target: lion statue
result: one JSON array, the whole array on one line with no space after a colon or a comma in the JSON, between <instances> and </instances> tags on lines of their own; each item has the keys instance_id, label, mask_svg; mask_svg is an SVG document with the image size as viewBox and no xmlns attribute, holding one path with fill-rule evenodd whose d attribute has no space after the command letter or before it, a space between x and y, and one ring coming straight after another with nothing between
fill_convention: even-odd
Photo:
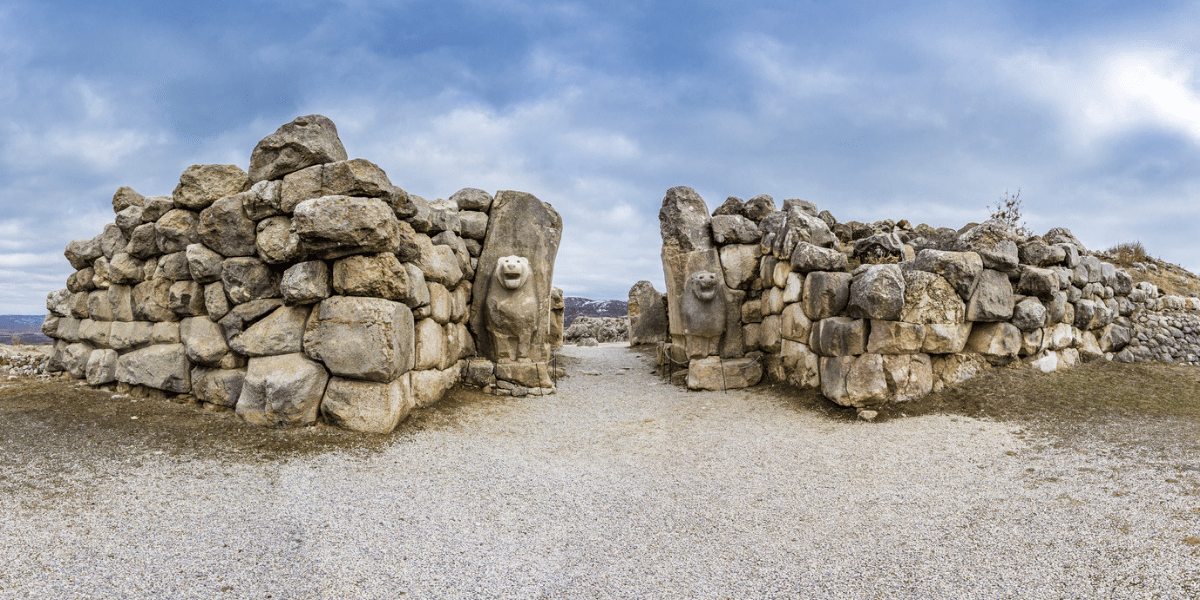
<instances>
[{"instance_id":1,"label":"lion statue","mask_svg":"<svg viewBox=\"0 0 1200 600\"><path fill-rule=\"evenodd\" d=\"M529 283L532 272L528 258L512 255L499 258L490 280L487 293L485 317L488 331L492 336L497 359L507 359L514 362L531 362L529 355L530 344L538 324L538 301L534 285Z\"/></svg>"},{"instance_id":2,"label":"lion statue","mask_svg":"<svg viewBox=\"0 0 1200 600\"><path fill-rule=\"evenodd\" d=\"M682 322L686 339L686 347L688 358L701 358L720 354L719 344L726 327L726 300L722 288L722 283L718 275L710 271L699 271L690 275L685 283L681 307Z\"/></svg>"}]
</instances>

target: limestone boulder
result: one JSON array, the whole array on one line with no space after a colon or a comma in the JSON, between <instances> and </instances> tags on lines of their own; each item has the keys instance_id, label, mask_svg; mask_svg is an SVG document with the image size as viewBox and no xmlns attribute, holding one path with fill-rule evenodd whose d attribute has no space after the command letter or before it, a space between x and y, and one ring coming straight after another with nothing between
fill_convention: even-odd
<instances>
[{"instance_id":1,"label":"limestone boulder","mask_svg":"<svg viewBox=\"0 0 1200 600\"><path fill-rule=\"evenodd\" d=\"M325 196L323 192L323 165L313 165L285 175L280 183L280 198L279 202L280 210L283 214L292 214L297 206L304 201Z\"/></svg>"},{"instance_id":2,"label":"limestone boulder","mask_svg":"<svg viewBox=\"0 0 1200 600\"><path fill-rule=\"evenodd\" d=\"M168 304L171 311L180 317L189 317L205 315L206 311L204 288L201 284L190 280L172 282L169 288Z\"/></svg>"},{"instance_id":3,"label":"limestone boulder","mask_svg":"<svg viewBox=\"0 0 1200 600\"><path fill-rule=\"evenodd\" d=\"M228 298L224 291L224 285L222 281L218 281L204 285L204 304L208 317L212 320L219 321L227 315L231 308Z\"/></svg>"},{"instance_id":4,"label":"limestone boulder","mask_svg":"<svg viewBox=\"0 0 1200 600\"><path fill-rule=\"evenodd\" d=\"M912 269L902 270L905 287L904 302L900 317L901 321L924 324L933 323L961 323L965 320L966 305L948 281L942 277L930 272Z\"/></svg>"},{"instance_id":5,"label":"limestone boulder","mask_svg":"<svg viewBox=\"0 0 1200 600\"><path fill-rule=\"evenodd\" d=\"M983 356L973 353L957 353L931 357L934 378L933 391L938 391L947 386L952 386L967 380L990 369L990 365Z\"/></svg>"},{"instance_id":6,"label":"limestone boulder","mask_svg":"<svg viewBox=\"0 0 1200 600\"><path fill-rule=\"evenodd\" d=\"M758 244L735 244L724 246L719 250L719 254L726 285L733 289L748 289L757 275L761 251Z\"/></svg>"},{"instance_id":7,"label":"limestone boulder","mask_svg":"<svg viewBox=\"0 0 1200 600\"><path fill-rule=\"evenodd\" d=\"M191 372L192 394L202 402L231 408L235 407L240 396L247 371L243 368L235 369L214 369L201 366L196 366Z\"/></svg>"},{"instance_id":8,"label":"limestone boulder","mask_svg":"<svg viewBox=\"0 0 1200 600\"><path fill-rule=\"evenodd\" d=\"M185 251L180 251L165 255L159 258L153 278L164 278L172 281L191 280L190 268Z\"/></svg>"},{"instance_id":9,"label":"limestone boulder","mask_svg":"<svg viewBox=\"0 0 1200 600\"><path fill-rule=\"evenodd\" d=\"M281 299L260 299L232 307L228 310L226 315L219 320L218 324L226 340L233 340L254 323L272 312L282 305Z\"/></svg>"},{"instance_id":10,"label":"limestone boulder","mask_svg":"<svg viewBox=\"0 0 1200 600\"><path fill-rule=\"evenodd\" d=\"M187 393L190 389L190 371L191 365L188 360L186 349L183 344L157 344L120 355L117 361L116 380L131 385L139 385L176 393Z\"/></svg>"},{"instance_id":11,"label":"limestone boulder","mask_svg":"<svg viewBox=\"0 0 1200 600\"><path fill-rule=\"evenodd\" d=\"M1020 277L1017 287L1017 292L1030 296L1034 296L1043 300L1052 298L1055 292L1060 290L1059 280L1055 270L1027 266L1022 268Z\"/></svg>"},{"instance_id":12,"label":"limestone boulder","mask_svg":"<svg viewBox=\"0 0 1200 600\"><path fill-rule=\"evenodd\" d=\"M663 254L677 255L700 250L712 249L713 245L711 218L704 200L691 188L680 186L670 188L664 197L659 215L660 231L663 241Z\"/></svg>"},{"instance_id":13,"label":"limestone boulder","mask_svg":"<svg viewBox=\"0 0 1200 600\"><path fill-rule=\"evenodd\" d=\"M719 215L711 217L711 224L714 242L721 245L730 244L757 244L761 236L756 223L739 214L731 214L729 215Z\"/></svg>"},{"instance_id":14,"label":"limestone boulder","mask_svg":"<svg viewBox=\"0 0 1200 600\"><path fill-rule=\"evenodd\" d=\"M369 197L387 197L394 188L383 169L365 159L357 158L324 164L322 170L322 195L339 195Z\"/></svg>"},{"instance_id":15,"label":"limestone boulder","mask_svg":"<svg viewBox=\"0 0 1200 600\"><path fill-rule=\"evenodd\" d=\"M1011 322L1015 326L1023 332L1027 332L1043 328L1048 324L1048 317L1046 309L1043 303L1034 298L1027 297L1015 305Z\"/></svg>"},{"instance_id":16,"label":"limestone boulder","mask_svg":"<svg viewBox=\"0 0 1200 600\"><path fill-rule=\"evenodd\" d=\"M932 391L934 380L931 356L925 354L916 353L912 354L887 355L883 356L883 369L887 386L887 400L893 402L905 402L914 400L924 397Z\"/></svg>"},{"instance_id":17,"label":"limestone boulder","mask_svg":"<svg viewBox=\"0 0 1200 600\"><path fill-rule=\"evenodd\" d=\"M1011 324L1002 322L994 323L976 323L973 327L965 350L982 355L991 363L997 365L1007 364L1018 357L1022 344L1021 331Z\"/></svg>"},{"instance_id":18,"label":"limestone boulder","mask_svg":"<svg viewBox=\"0 0 1200 600\"><path fill-rule=\"evenodd\" d=\"M221 265L226 258L203 244L191 244L184 250L192 280L204 284L220 280L221 276Z\"/></svg>"},{"instance_id":19,"label":"limestone boulder","mask_svg":"<svg viewBox=\"0 0 1200 600\"><path fill-rule=\"evenodd\" d=\"M553 379L547 363L512 363L502 362L495 364L493 371L494 375L497 379L510 382L514 384L530 388L549 388L554 386Z\"/></svg>"},{"instance_id":20,"label":"limestone boulder","mask_svg":"<svg viewBox=\"0 0 1200 600\"><path fill-rule=\"evenodd\" d=\"M806 274L804 281L802 296L803 311L809 319L814 321L844 314L849 299L851 282L853 278L852 274L841 272L824 272L817 271Z\"/></svg>"},{"instance_id":21,"label":"limestone boulder","mask_svg":"<svg viewBox=\"0 0 1200 600\"><path fill-rule=\"evenodd\" d=\"M960 234L957 239L957 248L963 251L972 251L979 255L983 263L984 268L997 271L1008 272L1015 271L1019 261L1017 242L1019 238L1011 229L1001 222L995 220L991 220L969 229Z\"/></svg>"},{"instance_id":22,"label":"limestone boulder","mask_svg":"<svg viewBox=\"0 0 1200 600\"><path fill-rule=\"evenodd\" d=\"M384 383L363 381L338 377L330 378L320 405L321 412L330 423L349 430L367 433L389 433L409 414L415 404L409 373L393 381Z\"/></svg>"},{"instance_id":23,"label":"limestone boulder","mask_svg":"<svg viewBox=\"0 0 1200 600\"><path fill-rule=\"evenodd\" d=\"M444 368L447 361L446 338L444 327L431 318L418 320L415 324L415 363L413 368L418 370L437 369Z\"/></svg>"},{"instance_id":24,"label":"limestone boulder","mask_svg":"<svg viewBox=\"0 0 1200 600\"><path fill-rule=\"evenodd\" d=\"M156 223L145 223L134 228L130 234L128 243L125 248L125 252L137 258L144 260L154 256L158 255L160 251L157 242Z\"/></svg>"},{"instance_id":25,"label":"limestone boulder","mask_svg":"<svg viewBox=\"0 0 1200 600\"><path fill-rule=\"evenodd\" d=\"M867 322L861 319L854 319L846 317L831 317L812 322L810 329L810 335L808 344L811 350L822 356L845 356L862 354L866 352L867 339Z\"/></svg>"},{"instance_id":26,"label":"limestone boulder","mask_svg":"<svg viewBox=\"0 0 1200 600\"><path fill-rule=\"evenodd\" d=\"M115 214L132 206L142 206L145 200L144 196L127 186L121 186L114 194L112 200L112 206Z\"/></svg>"},{"instance_id":27,"label":"limestone boulder","mask_svg":"<svg viewBox=\"0 0 1200 600\"><path fill-rule=\"evenodd\" d=\"M299 117L283 126L260 141L251 154L249 180L252 183L264 180L276 179L309 166L347 160L347 155L334 123L326 117L314 114Z\"/></svg>"},{"instance_id":28,"label":"limestone boulder","mask_svg":"<svg viewBox=\"0 0 1200 600\"><path fill-rule=\"evenodd\" d=\"M946 323L942 324L934 323L925 324L925 336L922 345L921 352L928 354L950 354L962 352L966 344L972 329L972 323Z\"/></svg>"},{"instance_id":29,"label":"limestone boulder","mask_svg":"<svg viewBox=\"0 0 1200 600\"><path fill-rule=\"evenodd\" d=\"M328 259L363 253L396 252L400 236L399 222L391 209L380 199L345 196L325 196L300 202L295 208L293 224L305 253L311 256Z\"/></svg>"},{"instance_id":30,"label":"limestone boulder","mask_svg":"<svg viewBox=\"0 0 1200 600\"><path fill-rule=\"evenodd\" d=\"M308 261L293 265L284 272L280 285L281 294L284 302L290 304L312 304L323 300L331 295L330 270L327 264L323 261Z\"/></svg>"},{"instance_id":31,"label":"limestone boulder","mask_svg":"<svg viewBox=\"0 0 1200 600\"><path fill-rule=\"evenodd\" d=\"M330 375L321 364L300 353L275 356L256 357L249 360L246 374L236 406L236 413L246 421L257 425L277 427L295 427L313 424L316 420Z\"/></svg>"},{"instance_id":32,"label":"limestone boulder","mask_svg":"<svg viewBox=\"0 0 1200 600\"><path fill-rule=\"evenodd\" d=\"M381 382L390 382L413 368L415 361L415 326L411 310L403 304L383 299L334 296L319 303L313 310L306 326L303 342L304 351L314 359L322 361L337 376Z\"/></svg>"},{"instance_id":33,"label":"limestone boulder","mask_svg":"<svg viewBox=\"0 0 1200 600\"><path fill-rule=\"evenodd\" d=\"M1103 352L1118 352L1125 348L1132 340L1132 333L1129 328L1114 324L1110 324L1103 329L1098 341L1100 347Z\"/></svg>"},{"instance_id":34,"label":"limestone boulder","mask_svg":"<svg viewBox=\"0 0 1200 600\"><path fill-rule=\"evenodd\" d=\"M961 299L965 301L970 299L975 288L976 282L984 269L981 257L976 252L956 252L931 249L922 249L916 256L912 264L913 269L932 273L943 277L954 289Z\"/></svg>"},{"instance_id":35,"label":"limestone boulder","mask_svg":"<svg viewBox=\"0 0 1200 600\"><path fill-rule=\"evenodd\" d=\"M896 264L865 265L855 271L850 287L850 292L847 308L847 314L852 317L886 321L899 321L904 309L905 293L905 281L901 268Z\"/></svg>"},{"instance_id":36,"label":"limestone boulder","mask_svg":"<svg viewBox=\"0 0 1200 600\"><path fill-rule=\"evenodd\" d=\"M797 303L787 305L783 310L780 316L780 334L783 339L804 343L808 342L812 323L805 313L801 304Z\"/></svg>"},{"instance_id":37,"label":"limestone boulder","mask_svg":"<svg viewBox=\"0 0 1200 600\"><path fill-rule=\"evenodd\" d=\"M200 212L197 228L197 234L201 243L226 257L252 256L256 255L256 223L244 215L241 195L231 195L217 200Z\"/></svg>"},{"instance_id":38,"label":"limestone boulder","mask_svg":"<svg viewBox=\"0 0 1200 600\"><path fill-rule=\"evenodd\" d=\"M835 249L826 248L807 242L802 241L795 244L790 255L790 264L795 271L803 273L814 271L840 271L845 269L847 265L847 257L841 252Z\"/></svg>"},{"instance_id":39,"label":"limestone boulder","mask_svg":"<svg viewBox=\"0 0 1200 600\"><path fill-rule=\"evenodd\" d=\"M460 211L458 214L460 235L464 238L479 240L485 239L489 220L487 213L472 211Z\"/></svg>"},{"instance_id":40,"label":"limestone boulder","mask_svg":"<svg viewBox=\"0 0 1200 600\"><path fill-rule=\"evenodd\" d=\"M132 288L132 305L135 319L140 320L158 322L178 320L178 316L171 310L170 289L173 282L168 279L149 279L138 284Z\"/></svg>"},{"instance_id":41,"label":"limestone boulder","mask_svg":"<svg viewBox=\"0 0 1200 600\"><path fill-rule=\"evenodd\" d=\"M415 402L417 407L426 407L431 405L442 398L450 388L458 382L461 376L461 370L457 365L446 369L434 369L419 371L414 371L410 373L412 389Z\"/></svg>"},{"instance_id":42,"label":"limestone boulder","mask_svg":"<svg viewBox=\"0 0 1200 600\"><path fill-rule=\"evenodd\" d=\"M285 212L282 207L282 181L260 181L252 185L249 190L241 194L243 210L247 218L257 222L269 217L281 215Z\"/></svg>"},{"instance_id":43,"label":"limestone boulder","mask_svg":"<svg viewBox=\"0 0 1200 600\"><path fill-rule=\"evenodd\" d=\"M371 255L354 255L335 261L332 271L332 288L339 296L368 296L404 302L409 290L408 273L393 253L380 253Z\"/></svg>"},{"instance_id":44,"label":"limestone boulder","mask_svg":"<svg viewBox=\"0 0 1200 600\"><path fill-rule=\"evenodd\" d=\"M193 362L199 364L214 367L220 366L222 362L230 351L230 347L218 325L205 317L191 317L183 319L180 323L180 337L186 351L187 358Z\"/></svg>"},{"instance_id":45,"label":"limestone boulder","mask_svg":"<svg viewBox=\"0 0 1200 600\"><path fill-rule=\"evenodd\" d=\"M759 223L769 214L776 211L776 207L773 198L769 195L761 194L748 199L745 203L741 213L756 224Z\"/></svg>"},{"instance_id":46,"label":"limestone boulder","mask_svg":"<svg viewBox=\"0 0 1200 600\"><path fill-rule=\"evenodd\" d=\"M230 347L239 354L250 357L289 354L301 352L303 348L302 344L306 323L310 313L310 306L302 305L278 307L268 315L249 326L229 340Z\"/></svg>"},{"instance_id":47,"label":"limestone boulder","mask_svg":"<svg viewBox=\"0 0 1200 600\"><path fill-rule=\"evenodd\" d=\"M459 209L465 211L479 211L485 213L489 211L493 201L493 197L485 191L477 188L464 188L450 196L450 200L455 202Z\"/></svg>"},{"instance_id":48,"label":"limestone boulder","mask_svg":"<svg viewBox=\"0 0 1200 600\"><path fill-rule=\"evenodd\" d=\"M784 339L781 345L780 357L784 368L786 382L803 390L820 387L819 355L811 351L806 344L788 339Z\"/></svg>"},{"instance_id":49,"label":"limestone boulder","mask_svg":"<svg viewBox=\"0 0 1200 600\"><path fill-rule=\"evenodd\" d=\"M116 350L108 349L99 349L89 353L85 369L85 374L87 383L94 386L106 384L116 380L116 369L118 354Z\"/></svg>"},{"instance_id":50,"label":"limestone boulder","mask_svg":"<svg viewBox=\"0 0 1200 600\"><path fill-rule=\"evenodd\" d=\"M630 345L634 346L642 344L667 342L667 320L664 295L655 289L651 282L643 280L638 282L630 289L627 310L629 322L628 332Z\"/></svg>"},{"instance_id":51,"label":"limestone boulder","mask_svg":"<svg viewBox=\"0 0 1200 600\"><path fill-rule=\"evenodd\" d=\"M218 199L240 193L248 186L247 175L241 168L234 165L191 165L181 174L179 183L171 196L176 206L194 211L200 211L213 204Z\"/></svg>"},{"instance_id":52,"label":"limestone boulder","mask_svg":"<svg viewBox=\"0 0 1200 600\"><path fill-rule=\"evenodd\" d=\"M873 320L870 324L866 351L870 353L887 355L900 354L908 354L920 352L924 344L926 327L922 324L910 323L898 321L883 321Z\"/></svg>"},{"instance_id":53,"label":"limestone boulder","mask_svg":"<svg viewBox=\"0 0 1200 600\"><path fill-rule=\"evenodd\" d=\"M985 268L979 276L974 290L967 304L966 319L975 322L987 322L1006 321L1011 319L1015 303L1011 283L1007 275L1001 272Z\"/></svg>"},{"instance_id":54,"label":"limestone boulder","mask_svg":"<svg viewBox=\"0 0 1200 600\"><path fill-rule=\"evenodd\" d=\"M823 356L819 361L821 392L828 399L842 406L864 407L881 403L887 400L888 392L888 382L884 367L884 356L877 354L863 354L852 356Z\"/></svg>"},{"instance_id":55,"label":"limestone boulder","mask_svg":"<svg viewBox=\"0 0 1200 600\"><path fill-rule=\"evenodd\" d=\"M723 359L719 357L709 357L689 361L687 384L690 390L722 390L747 388L757 384L762 378L763 370L761 361L753 357L734 359Z\"/></svg>"},{"instance_id":56,"label":"limestone boulder","mask_svg":"<svg viewBox=\"0 0 1200 600\"><path fill-rule=\"evenodd\" d=\"M68 243L64 252L65 256L73 267L78 270L88 268L95 259L103 255L103 253L97 239L90 239L86 240L74 240Z\"/></svg>"},{"instance_id":57,"label":"limestone boulder","mask_svg":"<svg viewBox=\"0 0 1200 600\"><path fill-rule=\"evenodd\" d=\"M257 258L247 257L228 258L222 263L221 278L225 292L232 303L239 304L259 299L279 297L279 275L271 270L269 266Z\"/></svg>"},{"instance_id":58,"label":"limestone boulder","mask_svg":"<svg viewBox=\"0 0 1200 600\"><path fill-rule=\"evenodd\" d=\"M114 349L122 352L147 346L152 343L153 323L145 321L115 321L110 328L109 345Z\"/></svg>"},{"instance_id":59,"label":"limestone boulder","mask_svg":"<svg viewBox=\"0 0 1200 600\"><path fill-rule=\"evenodd\" d=\"M149 224L157 221L168 212L176 208L172 196L155 196L145 198L142 205L143 209L142 216L143 222Z\"/></svg>"},{"instance_id":60,"label":"limestone boulder","mask_svg":"<svg viewBox=\"0 0 1200 600\"><path fill-rule=\"evenodd\" d=\"M97 348L89 342L83 341L84 342L73 343L62 346L63 351L58 361L63 370L71 374L71 376L77 379L85 379L87 375L87 367L91 356Z\"/></svg>"},{"instance_id":61,"label":"limestone boulder","mask_svg":"<svg viewBox=\"0 0 1200 600\"><path fill-rule=\"evenodd\" d=\"M183 209L173 209L161 217L155 224L156 242L160 252L164 254L180 253L185 251L188 245L200 242L198 230L199 220L199 215L195 212Z\"/></svg>"},{"instance_id":62,"label":"limestone boulder","mask_svg":"<svg viewBox=\"0 0 1200 600\"><path fill-rule=\"evenodd\" d=\"M128 239L124 233L117 225L111 223L105 225L102 233L98 236L97 241L104 257L111 260L116 253L124 250L128 243Z\"/></svg>"}]
</instances>

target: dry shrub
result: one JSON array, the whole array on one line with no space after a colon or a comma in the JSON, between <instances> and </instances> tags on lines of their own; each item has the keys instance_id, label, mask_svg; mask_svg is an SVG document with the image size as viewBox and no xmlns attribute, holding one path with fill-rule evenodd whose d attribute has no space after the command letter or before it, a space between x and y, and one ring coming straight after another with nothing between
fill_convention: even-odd
<instances>
[{"instance_id":1,"label":"dry shrub","mask_svg":"<svg viewBox=\"0 0 1200 600\"><path fill-rule=\"evenodd\" d=\"M1106 253L1114 262L1124 267L1129 267L1138 262L1147 262L1149 257L1143 244L1139 241L1121 243L1108 249Z\"/></svg>"},{"instance_id":2,"label":"dry shrub","mask_svg":"<svg viewBox=\"0 0 1200 600\"><path fill-rule=\"evenodd\" d=\"M1034 234L1028 227L1021 214L1022 209L1020 197L1020 188L1016 194L1010 194L1007 190L994 206L988 206L991 210L990 218L1001 221L1022 236L1030 236Z\"/></svg>"}]
</instances>

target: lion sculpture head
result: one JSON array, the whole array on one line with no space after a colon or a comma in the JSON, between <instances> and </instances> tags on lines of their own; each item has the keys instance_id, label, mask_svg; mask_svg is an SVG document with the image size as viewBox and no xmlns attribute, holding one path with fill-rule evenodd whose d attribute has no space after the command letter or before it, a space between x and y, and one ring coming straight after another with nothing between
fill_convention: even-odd
<instances>
[{"instance_id":1,"label":"lion sculpture head","mask_svg":"<svg viewBox=\"0 0 1200 600\"><path fill-rule=\"evenodd\" d=\"M499 258L493 275L501 284L505 288L509 290L516 290L524 286L530 277L532 272L528 259L520 256L512 255Z\"/></svg>"},{"instance_id":2,"label":"lion sculpture head","mask_svg":"<svg viewBox=\"0 0 1200 600\"><path fill-rule=\"evenodd\" d=\"M708 271L700 271L692 274L689 278L689 287L694 295L700 300L706 302L714 299L718 289L718 279L715 273Z\"/></svg>"}]
</instances>

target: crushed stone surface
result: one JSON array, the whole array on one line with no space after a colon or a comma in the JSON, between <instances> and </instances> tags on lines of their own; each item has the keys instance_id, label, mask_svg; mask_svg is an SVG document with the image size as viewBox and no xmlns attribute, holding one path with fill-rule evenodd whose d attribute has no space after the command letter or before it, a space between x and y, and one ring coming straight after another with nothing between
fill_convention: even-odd
<instances>
[{"instance_id":1,"label":"crushed stone surface","mask_svg":"<svg viewBox=\"0 0 1200 600\"><path fill-rule=\"evenodd\" d=\"M0 598L1023 598L1198 598L1200 589L1200 475L1170 458L1102 445L1061 447L1009 423L936 415L871 423L834 419L757 390L688 393L652 374L644 353L621 344L562 350L572 364L554 396L519 399L486 396L412 417L385 444L264 460L245 453L154 453L130 445L129 456L81 445L77 454L41 457L37 447L0 448Z\"/></svg>"}]
</instances>

